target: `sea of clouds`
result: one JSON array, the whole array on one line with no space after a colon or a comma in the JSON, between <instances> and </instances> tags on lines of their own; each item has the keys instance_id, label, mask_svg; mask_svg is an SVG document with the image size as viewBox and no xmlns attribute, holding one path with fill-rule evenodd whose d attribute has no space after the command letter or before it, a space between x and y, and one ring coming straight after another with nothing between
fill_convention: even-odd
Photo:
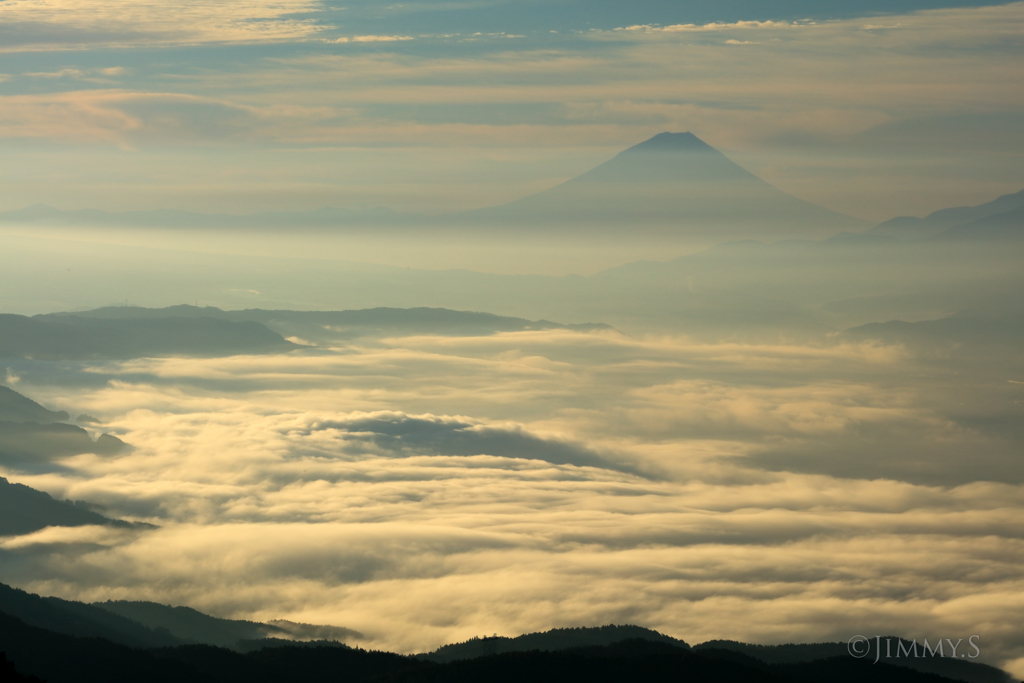
<instances>
[{"instance_id":1,"label":"sea of clouds","mask_svg":"<svg viewBox=\"0 0 1024 683\"><path fill-rule=\"evenodd\" d=\"M89 430L114 432L134 448L116 456L81 455L20 470L1 462L3 476L66 498L89 501L110 515L159 525L147 531L92 527L50 529L0 540L4 581L34 592L88 601L126 599L188 605L218 616L337 625L365 635L351 644L413 653L481 634L513 634L566 626L636 623L697 643L714 637L759 642L845 640L856 633L952 638L979 634L984 660L1019 671L1024 667L1024 489L1017 443L1000 420L994 392L1021 388L989 376L965 377L917 358L904 347L872 344L701 343L681 337L631 337L620 333L553 330L466 337L422 336L359 341L348 346L271 356L80 363L18 361L7 368L7 384L47 406L100 419Z\"/></svg>"}]
</instances>

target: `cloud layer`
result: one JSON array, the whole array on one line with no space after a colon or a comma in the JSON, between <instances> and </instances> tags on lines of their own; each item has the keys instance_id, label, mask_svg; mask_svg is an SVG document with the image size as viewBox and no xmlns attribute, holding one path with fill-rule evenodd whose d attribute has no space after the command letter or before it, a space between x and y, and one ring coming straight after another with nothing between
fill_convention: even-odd
<instances>
[{"instance_id":1,"label":"cloud layer","mask_svg":"<svg viewBox=\"0 0 1024 683\"><path fill-rule=\"evenodd\" d=\"M0 543L4 579L29 590L88 600L145 599L192 606L224 616L329 624L357 630L363 645L417 651L482 633L509 634L568 625L635 622L696 642L717 637L768 642L844 639L867 630L928 638L980 634L988 662L1020 658L1024 487L983 462L1007 457L995 434L955 423L964 385L938 377L922 385L920 361L903 348L862 345L805 346L695 343L681 338L632 339L615 333L577 333L558 330L473 337L404 337L327 352L205 360L169 359L79 366L77 380L40 362L21 365L18 387L51 407L88 412L137 448L118 456L79 455L61 460L66 470L44 474L6 473L15 480L160 525L155 532L50 529ZM949 453L931 469L911 466L942 442ZM876 458L862 444L873 437L899 448ZM972 468L950 467L957 449L970 455Z\"/></svg>"}]
</instances>

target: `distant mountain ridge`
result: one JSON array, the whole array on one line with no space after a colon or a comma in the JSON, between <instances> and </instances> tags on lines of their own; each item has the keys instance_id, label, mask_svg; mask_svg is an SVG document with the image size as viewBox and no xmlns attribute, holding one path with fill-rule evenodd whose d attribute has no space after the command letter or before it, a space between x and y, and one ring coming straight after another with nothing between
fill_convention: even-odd
<instances>
[{"instance_id":1,"label":"distant mountain ridge","mask_svg":"<svg viewBox=\"0 0 1024 683\"><path fill-rule=\"evenodd\" d=\"M431 334L449 336L471 336L520 331L555 330L595 331L613 329L604 323L561 324L547 320L534 320L470 311L462 311L440 308L379 308L333 311L302 311L251 309L239 310L224 310L214 307L199 307L185 304L156 309L131 306L106 307L89 311L46 314L32 319L57 322L80 319L88 321L131 321L144 326L147 321L198 320L203 319L230 324L258 325L279 335L296 336L318 343L330 343L358 337L415 334Z\"/></svg>"},{"instance_id":2,"label":"distant mountain ridge","mask_svg":"<svg viewBox=\"0 0 1024 683\"><path fill-rule=\"evenodd\" d=\"M221 356L251 353L284 352L298 347L257 322L223 320L205 316L182 320L162 318L141 320L79 316L24 316L0 313L0 356L58 360L69 359L122 359L149 356L174 355Z\"/></svg>"},{"instance_id":3,"label":"distant mountain ridge","mask_svg":"<svg viewBox=\"0 0 1024 683\"><path fill-rule=\"evenodd\" d=\"M18 470L45 470L53 468L52 461L64 457L87 453L114 455L131 447L111 434L102 434L94 441L86 430L78 426L64 423L69 417L65 411L51 411L8 387L0 386L0 464ZM91 517L81 510L75 511L67 509L66 504L51 500L46 494L18 485L10 485L0 477L0 511L6 515L0 519L0 534L7 528L12 533L24 533L51 525L100 524L112 522L97 515Z\"/></svg>"},{"instance_id":4,"label":"distant mountain ridge","mask_svg":"<svg viewBox=\"0 0 1024 683\"><path fill-rule=\"evenodd\" d=\"M938 210L922 218L910 216L900 216L876 225L867 232L874 234L885 235L907 239L922 239L942 236L952 238L987 237L996 236L991 228L1016 227L1018 235L1024 235L1024 190L1014 193L1003 195L991 201L979 205L954 207Z\"/></svg>"},{"instance_id":5,"label":"distant mountain ridge","mask_svg":"<svg viewBox=\"0 0 1024 683\"><path fill-rule=\"evenodd\" d=\"M674 133L664 132L625 150L590 171L550 189L503 205L436 216L407 214L381 209L363 211L327 208L310 211L267 212L248 215L208 214L177 210L110 212L88 209L64 211L40 204L0 213L0 222L36 225L174 228L290 228L431 227L475 230L508 227L552 233L593 229L631 234L648 231L723 239L825 237L843 229L859 229L868 225L867 221L844 215L786 194L739 166L690 132Z\"/></svg>"}]
</instances>

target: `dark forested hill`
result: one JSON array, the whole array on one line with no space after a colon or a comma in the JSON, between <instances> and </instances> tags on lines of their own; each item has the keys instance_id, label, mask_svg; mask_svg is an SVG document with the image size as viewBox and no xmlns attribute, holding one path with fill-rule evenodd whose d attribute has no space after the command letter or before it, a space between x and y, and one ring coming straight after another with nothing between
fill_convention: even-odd
<instances>
[{"instance_id":1,"label":"dark forested hill","mask_svg":"<svg viewBox=\"0 0 1024 683\"><path fill-rule=\"evenodd\" d=\"M166 632L160 632L149 629L137 622L84 603L52 597L42 597L0 583L0 613L29 625L52 632L72 636L95 637L126 646L139 647L156 647L177 644L181 642ZM6 648L11 659L17 661L6 644L6 634L0 642L0 651Z\"/></svg>"},{"instance_id":2,"label":"dark forested hill","mask_svg":"<svg viewBox=\"0 0 1024 683\"><path fill-rule=\"evenodd\" d=\"M542 651L556 651L581 647L603 646L627 640L640 640L661 643L683 648L689 647L685 642L646 628L632 625L608 625L599 627L566 628L521 635L513 638L496 636L472 639L464 642L446 645L432 652L418 655L420 659L437 662L447 662L509 652Z\"/></svg>"},{"instance_id":3,"label":"dark forested hill","mask_svg":"<svg viewBox=\"0 0 1024 683\"><path fill-rule=\"evenodd\" d=\"M118 683L188 681L192 683L337 683L523 683L571 683L579 680L588 683L679 683L792 683L799 681L814 683L948 683L953 679L885 664L874 664L846 656L801 663L768 664L738 652L716 649L699 652L668 643L643 640L627 640L603 646L550 651L511 652L445 663L435 663L389 653L325 646L274 647L243 653L210 646L194 645L148 649L132 648L99 638L77 637L41 629L0 612L0 646L20 673L37 676L51 683Z\"/></svg>"},{"instance_id":4,"label":"dark forested hill","mask_svg":"<svg viewBox=\"0 0 1024 683\"><path fill-rule=\"evenodd\" d=\"M825 672L817 663L823 660L836 661L851 659L847 643L834 642L827 643L770 645L757 645L724 640L713 640L693 647L698 652L720 656L725 652L733 652L771 665L785 665L786 670L796 677ZM948 656L940 657L924 656L924 651L913 641L906 641L893 636L881 637L880 642L891 640L890 652L898 651L896 641L900 641L905 651L911 651L920 656L906 657L886 657L883 653L879 658L881 663L912 669L924 673L972 683L1010 683L1013 679L1003 671L994 667L949 656L948 647L942 652ZM854 660L861 663L849 671L854 672L865 665L873 665L875 654L872 642L868 640L868 649L862 659ZM973 653L966 644L961 644L961 655L965 649ZM875 669L862 669L869 672Z\"/></svg>"}]
</instances>

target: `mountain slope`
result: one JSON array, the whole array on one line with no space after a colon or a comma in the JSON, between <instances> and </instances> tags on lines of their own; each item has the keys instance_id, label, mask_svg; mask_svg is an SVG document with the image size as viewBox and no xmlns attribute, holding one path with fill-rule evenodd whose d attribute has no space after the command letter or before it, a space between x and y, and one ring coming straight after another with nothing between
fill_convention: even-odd
<instances>
[{"instance_id":1,"label":"mountain slope","mask_svg":"<svg viewBox=\"0 0 1024 683\"><path fill-rule=\"evenodd\" d=\"M951 228L976 222L989 217L1007 213L1024 206L1024 189L1018 192L1001 196L992 201L974 206L952 207L936 211L923 218L908 216L897 217L879 224L869 231L874 234L887 235L904 239L918 239L936 236Z\"/></svg>"},{"instance_id":2,"label":"mountain slope","mask_svg":"<svg viewBox=\"0 0 1024 683\"><path fill-rule=\"evenodd\" d=\"M0 421L15 422L55 422L69 419L68 413L61 411L51 411L26 397L5 386L0 385Z\"/></svg>"},{"instance_id":3,"label":"mountain slope","mask_svg":"<svg viewBox=\"0 0 1024 683\"><path fill-rule=\"evenodd\" d=\"M1009 211L984 217L967 224L956 226L938 235L936 239L957 240L995 240L1018 239L1024 238L1024 205Z\"/></svg>"},{"instance_id":4,"label":"mountain slope","mask_svg":"<svg viewBox=\"0 0 1024 683\"><path fill-rule=\"evenodd\" d=\"M513 225L549 232L589 226L607 226L626 234L653 229L660 233L724 238L783 238L823 236L865 225L864 221L832 211L788 195L740 167L691 133L663 133L626 150L590 171L546 191L501 206L476 210L450 218L482 225Z\"/></svg>"},{"instance_id":5,"label":"mountain slope","mask_svg":"<svg viewBox=\"0 0 1024 683\"><path fill-rule=\"evenodd\" d=\"M297 638L305 640L311 637L341 640L362 637L359 632L342 627L309 625L283 621L276 621L268 624L249 621L217 618L184 606L174 607L153 602L137 601L106 601L92 604L94 606L140 623L154 630L163 630L185 643L199 643L231 648L236 648L241 641L261 641L268 638L288 639Z\"/></svg>"},{"instance_id":6,"label":"mountain slope","mask_svg":"<svg viewBox=\"0 0 1024 683\"><path fill-rule=\"evenodd\" d=\"M44 492L36 490L24 485L10 482L5 478L0 477L0 536L26 534L50 526L108 525L128 528L137 526L132 523L108 518L84 507L70 502L56 500Z\"/></svg>"},{"instance_id":7,"label":"mountain slope","mask_svg":"<svg viewBox=\"0 0 1024 683\"><path fill-rule=\"evenodd\" d=\"M168 633L151 630L139 623L88 604L51 597L42 597L0 583L0 613L13 617L31 626L66 635L105 639L111 642L133 647L158 647L179 644L178 640Z\"/></svg>"}]
</instances>

